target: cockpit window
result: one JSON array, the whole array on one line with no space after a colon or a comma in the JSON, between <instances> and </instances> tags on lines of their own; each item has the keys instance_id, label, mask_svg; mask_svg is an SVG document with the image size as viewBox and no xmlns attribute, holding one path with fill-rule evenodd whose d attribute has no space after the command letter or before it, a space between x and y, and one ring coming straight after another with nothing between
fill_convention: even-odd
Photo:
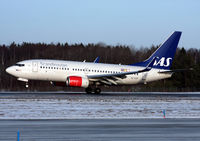
<instances>
[{"instance_id":1,"label":"cockpit window","mask_svg":"<svg viewBox=\"0 0 200 141\"><path fill-rule=\"evenodd\" d=\"M17 66L22 67L26 65L24 64L15 64L15 66Z\"/></svg>"}]
</instances>

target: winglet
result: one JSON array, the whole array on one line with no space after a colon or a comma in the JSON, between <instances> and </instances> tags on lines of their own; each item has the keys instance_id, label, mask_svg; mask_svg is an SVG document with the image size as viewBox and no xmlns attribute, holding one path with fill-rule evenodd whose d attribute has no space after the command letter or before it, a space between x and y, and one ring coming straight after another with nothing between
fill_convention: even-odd
<instances>
[{"instance_id":1,"label":"winglet","mask_svg":"<svg viewBox=\"0 0 200 141\"><path fill-rule=\"evenodd\" d=\"M99 63L99 61L100 57L98 56L94 61L94 63Z\"/></svg>"}]
</instances>

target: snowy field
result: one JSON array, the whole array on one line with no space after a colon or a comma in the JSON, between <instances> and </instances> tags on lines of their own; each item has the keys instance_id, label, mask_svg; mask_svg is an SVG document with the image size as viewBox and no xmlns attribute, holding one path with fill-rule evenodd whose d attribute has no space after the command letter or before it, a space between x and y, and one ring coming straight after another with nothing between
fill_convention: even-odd
<instances>
[{"instance_id":1,"label":"snowy field","mask_svg":"<svg viewBox=\"0 0 200 141\"><path fill-rule=\"evenodd\" d=\"M49 94L41 96L33 95L32 94L16 95L10 95L0 96L0 119L123 119L146 118L163 118L163 114L162 111L165 110L166 112L166 118L200 118L200 96L194 97L187 97L165 96L160 95L156 96L147 96L121 95L117 96L109 95L111 96L103 95L99 96L95 95L83 95L79 94L71 95L59 95L55 94L53 95Z\"/></svg>"}]
</instances>

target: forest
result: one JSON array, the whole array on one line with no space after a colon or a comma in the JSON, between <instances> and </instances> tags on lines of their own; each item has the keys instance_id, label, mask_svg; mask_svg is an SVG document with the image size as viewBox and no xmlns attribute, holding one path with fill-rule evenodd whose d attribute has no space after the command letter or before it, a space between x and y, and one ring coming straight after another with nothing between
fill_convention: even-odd
<instances>
[{"instance_id":1,"label":"forest","mask_svg":"<svg viewBox=\"0 0 200 141\"><path fill-rule=\"evenodd\" d=\"M0 90L3 91L83 91L83 88L78 88L58 87L52 86L49 82L43 81L30 81L30 88L25 88L24 82L17 81L15 77L11 76L5 72L5 69L19 61L30 59L53 59L68 60L81 61L86 60L86 62L93 62L98 55L100 58L100 63L126 64L130 64L142 61L148 58L159 46L152 45L151 47L146 47L136 48L132 46L121 45L117 45L113 46L102 43L92 44L86 44L78 43L80 44L56 43L29 43L25 42L20 44L14 42L9 45L0 45ZM194 48L186 49L183 47L178 47L176 53L175 57L173 61L171 69L186 69L193 68L193 71L186 71L174 73L172 77L168 79L149 83L145 85L144 84L136 85L124 86L102 87L103 91L162 91L200 91L200 50Z\"/></svg>"}]
</instances>

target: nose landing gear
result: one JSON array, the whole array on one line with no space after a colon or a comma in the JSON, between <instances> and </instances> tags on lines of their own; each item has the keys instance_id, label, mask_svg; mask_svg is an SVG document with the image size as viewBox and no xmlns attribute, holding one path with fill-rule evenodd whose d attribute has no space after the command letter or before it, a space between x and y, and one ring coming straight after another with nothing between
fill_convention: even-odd
<instances>
[{"instance_id":1,"label":"nose landing gear","mask_svg":"<svg viewBox=\"0 0 200 141\"><path fill-rule=\"evenodd\" d=\"M26 82L25 87L28 88L29 87L28 82Z\"/></svg>"},{"instance_id":2,"label":"nose landing gear","mask_svg":"<svg viewBox=\"0 0 200 141\"><path fill-rule=\"evenodd\" d=\"M28 80L29 79L19 78L16 80L20 81L25 82L25 87L28 88L29 87Z\"/></svg>"}]
</instances>

